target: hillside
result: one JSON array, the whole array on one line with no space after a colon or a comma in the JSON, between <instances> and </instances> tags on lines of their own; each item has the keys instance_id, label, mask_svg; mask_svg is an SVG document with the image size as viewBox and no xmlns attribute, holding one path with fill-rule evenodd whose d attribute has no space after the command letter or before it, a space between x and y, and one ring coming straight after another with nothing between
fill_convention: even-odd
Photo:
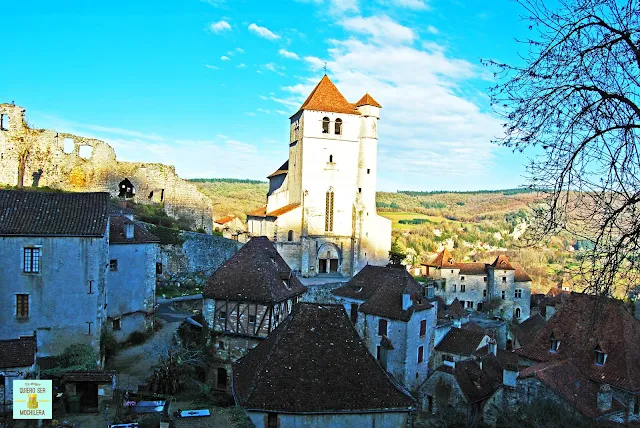
<instances>
[{"instance_id":1,"label":"hillside","mask_svg":"<svg viewBox=\"0 0 640 428\"><path fill-rule=\"evenodd\" d=\"M569 249L575 242L567 237L556 238L543 249L520 248L519 236L526 228L526 220L530 214L529 205L540 198L536 193L518 189L495 191L461 192L377 192L378 213L393 221L393 240L408 254L407 263L426 262L445 246L451 249L456 259L464 261L492 262L498 252L506 253L509 257L523 265L534 279L535 292L545 292L560 281L564 272L576 264L573 254ZM268 183L248 180L222 179L190 180L214 201L214 210L217 216L233 214L245 220L246 213L263 205L268 188Z\"/></svg>"}]
</instances>

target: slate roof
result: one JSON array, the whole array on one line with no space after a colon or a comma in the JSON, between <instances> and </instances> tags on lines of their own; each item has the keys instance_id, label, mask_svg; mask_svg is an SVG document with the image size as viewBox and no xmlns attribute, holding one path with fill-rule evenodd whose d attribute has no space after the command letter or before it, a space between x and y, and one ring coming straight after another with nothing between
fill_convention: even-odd
<instances>
[{"instance_id":1,"label":"slate roof","mask_svg":"<svg viewBox=\"0 0 640 428\"><path fill-rule=\"evenodd\" d=\"M397 320L408 321L414 312L425 310L434 307L423 295L422 287L405 269L367 265L343 286L332 290L332 293L338 296L358 299L365 302L358 307L361 312ZM412 302L412 306L407 310L402 310L402 294L406 288L410 291Z\"/></svg>"},{"instance_id":2,"label":"slate roof","mask_svg":"<svg viewBox=\"0 0 640 428\"><path fill-rule=\"evenodd\" d=\"M467 356L471 356L478 348L486 335L484 332L469 330L453 327L436 346L434 350L457 355Z\"/></svg>"},{"instance_id":3,"label":"slate roof","mask_svg":"<svg viewBox=\"0 0 640 428\"><path fill-rule=\"evenodd\" d=\"M268 178L272 178L272 177L284 174L287 174L288 172L289 167L288 166L289 161L287 160L274 172L267 177Z\"/></svg>"},{"instance_id":4,"label":"slate roof","mask_svg":"<svg viewBox=\"0 0 640 428\"><path fill-rule=\"evenodd\" d=\"M160 243L160 239L147 230L144 226L133 221L122 215L110 217L109 244L132 244L155 243ZM127 239L125 233L124 226L127 224L134 224L134 235L132 239Z\"/></svg>"},{"instance_id":5,"label":"slate roof","mask_svg":"<svg viewBox=\"0 0 640 428\"><path fill-rule=\"evenodd\" d=\"M415 409L413 399L392 381L390 377L369 352L349 320L342 305L323 305L307 303L301 303L295 306L291 314L264 340L233 365L233 376L234 394L239 404L249 410L262 410L295 413L311 412L326 413L381 411L407 411Z\"/></svg>"},{"instance_id":6,"label":"slate roof","mask_svg":"<svg viewBox=\"0 0 640 428\"><path fill-rule=\"evenodd\" d=\"M220 299L226 299L236 301L246 301L267 303L278 302L303 294L306 290L277 251L273 244L265 237L254 237L248 242L222 266L210 276L203 292L203 298Z\"/></svg>"},{"instance_id":7,"label":"slate roof","mask_svg":"<svg viewBox=\"0 0 640 428\"><path fill-rule=\"evenodd\" d=\"M356 106L358 107L366 105L374 106L375 107L382 108L382 106L372 97L367 93L357 102L356 101Z\"/></svg>"},{"instance_id":8,"label":"slate roof","mask_svg":"<svg viewBox=\"0 0 640 428\"><path fill-rule=\"evenodd\" d=\"M455 367L443 366L438 367L436 370L453 375L468 403L474 403L488 399L497 389L499 385L496 385L496 379L490 375L487 371L481 370L478 364L471 359L455 363Z\"/></svg>"},{"instance_id":9,"label":"slate roof","mask_svg":"<svg viewBox=\"0 0 640 428\"><path fill-rule=\"evenodd\" d=\"M545 319L538 313L534 313L531 317L519 324L512 324L511 329L512 333L518 340L521 346L524 346L528 344L534 339L536 335L545 324Z\"/></svg>"},{"instance_id":10,"label":"slate roof","mask_svg":"<svg viewBox=\"0 0 640 428\"><path fill-rule=\"evenodd\" d=\"M261 217L278 217L287 213L299 207L301 204L290 204L272 211L268 213L266 211L266 205L259 209L251 212L247 214L248 216Z\"/></svg>"},{"instance_id":11,"label":"slate roof","mask_svg":"<svg viewBox=\"0 0 640 428\"><path fill-rule=\"evenodd\" d=\"M518 355L513 351L508 351L503 349L497 348L495 356L489 352L489 347L490 346L486 345L473 352L474 356L479 357L483 362L483 369L485 368L484 363L487 359L495 359L499 364L499 379L502 383L502 369L509 367L518 368Z\"/></svg>"},{"instance_id":12,"label":"slate roof","mask_svg":"<svg viewBox=\"0 0 640 428\"><path fill-rule=\"evenodd\" d=\"M105 236L108 219L107 211L109 197L108 193L60 193L10 190L0 190L0 236L89 236L94 237Z\"/></svg>"},{"instance_id":13,"label":"slate roof","mask_svg":"<svg viewBox=\"0 0 640 428\"><path fill-rule=\"evenodd\" d=\"M359 115L360 113L356 108L355 104L348 102L329 78L326 74L323 77L310 94L298 111L307 110L323 111L328 112L352 114Z\"/></svg>"},{"instance_id":14,"label":"slate roof","mask_svg":"<svg viewBox=\"0 0 640 428\"><path fill-rule=\"evenodd\" d=\"M0 341L0 369L23 367L29 367L33 365L35 361L36 347L36 338L32 336L28 336L13 340L4 340Z\"/></svg>"},{"instance_id":15,"label":"slate roof","mask_svg":"<svg viewBox=\"0 0 640 428\"><path fill-rule=\"evenodd\" d=\"M539 362L546 362L570 359L580 367L582 373L594 381L605 383L634 392L640 392L640 323L625 307L621 301L603 297L572 293L559 309L538 332L530 343L515 351L522 357ZM606 364L600 366L596 365L595 349L598 345L607 355ZM551 335L560 341L559 349L555 352L550 351Z\"/></svg>"},{"instance_id":16,"label":"slate roof","mask_svg":"<svg viewBox=\"0 0 640 428\"><path fill-rule=\"evenodd\" d=\"M597 408L597 396L600 385L586 377L580 368L570 360L566 359L539 364L525 368L520 372L519 379L524 379L534 377L538 379L544 384L564 397L568 402L572 404L584 415L590 418L596 418L604 414ZM612 409L606 413L618 411L623 407L615 398L612 403Z\"/></svg>"}]
</instances>

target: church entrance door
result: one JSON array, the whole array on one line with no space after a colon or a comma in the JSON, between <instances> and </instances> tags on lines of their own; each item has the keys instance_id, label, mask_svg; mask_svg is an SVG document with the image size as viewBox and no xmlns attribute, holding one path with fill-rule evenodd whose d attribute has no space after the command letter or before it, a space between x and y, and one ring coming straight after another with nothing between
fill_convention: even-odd
<instances>
[{"instance_id":1,"label":"church entrance door","mask_svg":"<svg viewBox=\"0 0 640 428\"><path fill-rule=\"evenodd\" d=\"M337 273L338 271L338 259L330 259L330 272L333 273Z\"/></svg>"},{"instance_id":2,"label":"church entrance door","mask_svg":"<svg viewBox=\"0 0 640 428\"><path fill-rule=\"evenodd\" d=\"M319 273L326 273L327 269L327 260L325 259L320 259L319 262Z\"/></svg>"},{"instance_id":3,"label":"church entrance door","mask_svg":"<svg viewBox=\"0 0 640 428\"><path fill-rule=\"evenodd\" d=\"M318 274L338 274L340 266L340 258L339 251L333 244L327 243L320 248L318 255Z\"/></svg>"}]
</instances>

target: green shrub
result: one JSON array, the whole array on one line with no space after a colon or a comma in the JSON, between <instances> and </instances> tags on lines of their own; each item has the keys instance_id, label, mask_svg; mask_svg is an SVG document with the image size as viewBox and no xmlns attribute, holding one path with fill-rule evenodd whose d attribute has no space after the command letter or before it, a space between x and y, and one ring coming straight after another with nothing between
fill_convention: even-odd
<instances>
[{"instance_id":1,"label":"green shrub","mask_svg":"<svg viewBox=\"0 0 640 428\"><path fill-rule=\"evenodd\" d=\"M119 349L119 345L112 331L108 330L107 328L103 328L100 339L100 343L101 353L105 359L109 359L116 355Z\"/></svg>"},{"instance_id":2,"label":"green shrub","mask_svg":"<svg viewBox=\"0 0 640 428\"><path fill-rule=\"evenodd\" d=\"M143 343L148 339L148 334L144 333L146 332L135 331L128 336L127 342L128 342L132 345L139 345Z\"/></svg>"}]
</instances>

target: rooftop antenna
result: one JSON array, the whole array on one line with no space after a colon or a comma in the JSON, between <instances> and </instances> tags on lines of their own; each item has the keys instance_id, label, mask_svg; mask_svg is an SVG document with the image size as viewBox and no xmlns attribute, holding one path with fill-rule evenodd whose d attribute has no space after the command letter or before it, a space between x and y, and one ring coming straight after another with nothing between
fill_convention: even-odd
<instances>
[{"instance_id":1,"label":"rooftop antenna","mask_svg":"<svg viewBox=\"0 0 640 428\"><path fill-rule=\"evenodd\" d=\"M324 73L326 76L327 72L326 74L327 70L327 63L328 62L324 61Z\"/></svg>"}]
</instances>

